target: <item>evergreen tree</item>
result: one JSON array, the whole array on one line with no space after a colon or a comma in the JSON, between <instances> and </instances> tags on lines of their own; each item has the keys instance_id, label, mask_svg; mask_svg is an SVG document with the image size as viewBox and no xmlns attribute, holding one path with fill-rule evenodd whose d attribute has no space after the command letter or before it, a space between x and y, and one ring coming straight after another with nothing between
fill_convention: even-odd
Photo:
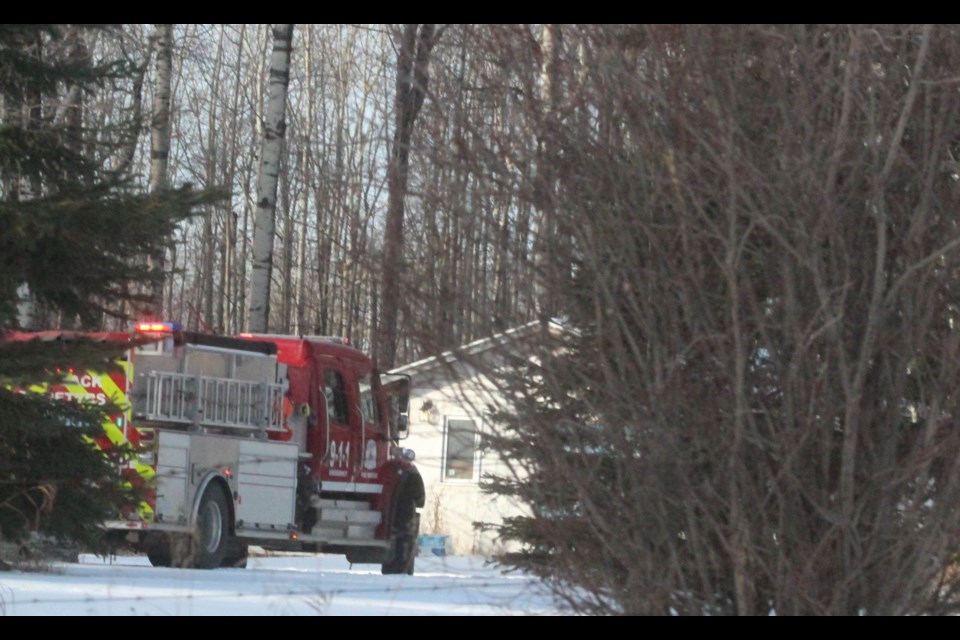
<instances>
[{"instance_id":1,"label":"evergreen tree","mask_svg":"<svg viewBox=\"0 0 960 640\"><path fill-rule=\"evenodd\" d=\"M138 114L97 127L88 127L83 116L84 97L125 90L138 67L126 57L94 63L84 44L93 33L111 34L116 28L86 25L0 25L0 95L3 99L0 126L0 220L0 537L19 541L31 530L87 545L98 540L99 524L136 496L121 487L118 466L91 444L106 417L118 407L61 402L39 393L17 393L25 385L56 382L58 367L105 369L128 345L82 339L47 341L4 340L25 322L18 310L25 302L82 329L102 329L107 318L122 320L131 308L150 302L150 285L164 274L148 264L145 256L162 252L178 223L191 215L195 207L221 197L216 191L197 191L188 185L155 194L144 193L121 168L130 163L116 161L116 151L137 138L143 129Z\"/></svg>"}]
</instances>

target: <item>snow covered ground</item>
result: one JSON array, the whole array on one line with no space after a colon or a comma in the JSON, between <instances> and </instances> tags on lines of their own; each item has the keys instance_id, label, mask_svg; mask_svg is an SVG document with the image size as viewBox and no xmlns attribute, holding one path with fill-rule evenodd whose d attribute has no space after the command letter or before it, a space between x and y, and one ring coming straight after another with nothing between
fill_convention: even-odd
<instances>
[{"instance_id":1,"label":"snow covered ground","mask_svg":"<svg viewBox=\"0 0 960 640\"><path fill-rule=\"evenodd\" d=\"M381 576L378 565L349 565L342 556L289 554L269 556L251 556L246 569L197 570L151 567L144 556L121 556L112 559L83 555L78 563L55 563L43 572L0 572L0 616L273 616L326 615L349 616L420 616L455 615L459 616L564 615L537 579L517 574L503 574L480 557L418 556L415 575Z\"/></svg>"}]
</instances>

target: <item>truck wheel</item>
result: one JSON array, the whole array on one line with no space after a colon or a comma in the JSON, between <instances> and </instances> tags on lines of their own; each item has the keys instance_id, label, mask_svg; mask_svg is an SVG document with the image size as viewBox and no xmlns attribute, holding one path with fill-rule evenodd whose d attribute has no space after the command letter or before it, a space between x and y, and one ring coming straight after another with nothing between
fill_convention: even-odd
<instances>
[{"instance_id":1,"label":"truck wheel","mask_svg":"<svg viewBox=\"0 0 960 640\"><path fill-rule=\"evenodd\" d=\"M230 538L227 544L227 548L221 566L225 567L240 568L246 568L248 556L248 546L235 538Z\"/></svg>"},{"instance_id":2,"label":"truck wheel","mask_svg":"<svg viewBox=\"0 0 960 640\"><path fill-rule=\"evenodd\" d=\"M147 555L148 559L153 567L171 567L171 561L169 553L157 552L148 552Z\"/></svg>"},{"instance_id":3,"label":"truck wheel","mask_svg":"<svg viewBox=\"0 0 960 640\"><path fill-rule=\"evenodd\" d=\"M146 554L152 566L157 567L171 567L171 557L168 543L164 543L148 548Z\"/></svg>"},{"instance_id":4,"label":"truck wheel","mask_svg":"<svg viewBox=\"0 0 960 640\"><path fill-rule=\"evenodd\" d=\"M404 499L399 504L391 532L393 543L392 553L387 561L382 564L381 575L400 574L413 575L416 555L418 550L417 541L419 530L419 515L416 511L416 506L412 499Z\"/></svg>"},{"instance_id":5,"label":"truck wheel","mask_svg":"<svg viewBox=\"0 0 960 640\"><path fill-rule=\"evenodd\" d=\"M213 568L220 567L224 560L227 550L230 526L230 510L223 489L217 484L211 484L205 491L200 503L197 520L197 528L194 540L194 566L201 568Z\"/></svg>"},{"instance_id":6,"label":"truck wheel","mask_svg":"<svg viewBox=\"0 0 960 640\"><path fill-rule=\"evenodd\" d=\"M151 533L145 548L146 554L152 566L159 567L191 568L195 566L195 544L192 537L184 534L164 533Z\"/></svg>"},{"instance_id":7,"label":"truck wheel","mask_svg":"<svg viewBox=\"0 0 960 640\"><path fill-rule=\"evenodd\" d=\"M148 533L144 543L143 548L152 566L157 567L172 567L171 546L169 538L167 534L156 532Z\"/></svg>"}]
</instances>

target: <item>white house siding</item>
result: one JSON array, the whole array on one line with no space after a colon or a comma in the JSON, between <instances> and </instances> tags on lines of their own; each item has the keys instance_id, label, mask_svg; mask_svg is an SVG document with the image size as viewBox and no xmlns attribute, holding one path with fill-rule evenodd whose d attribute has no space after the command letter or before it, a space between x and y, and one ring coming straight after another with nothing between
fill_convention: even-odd
<instances>
[{"instance_id":1,"label":"white house siding","mask_svg":"<svg viewBox=\"0 0 960 640\"><path fill-rule=\"evenodd\" d=\"M444 431L445 417L472 418L480 425L481 435L493 427L487 419L490 408L504 409L504 396L483 373L499 366L508 352L511 356L533 358L530 346L543 338L544 325L536 321L488 338L478 340L438 357L429 358L397 368L393 372L411 375L410 436L403 444L416 452L416 461L425 482L426 503L421 515L421 534L448 535L448 553L492 555L505 549L492 532L481 532L473 526L475 522L500 523L506 517L524 514L523 510L515 501L481 492L479 480L451 480L443 477ZM506 474L508 468L493 452L478 457L479 474ZM576 334L558 321L550 321L546 327L552 337ZM434 421L421 418L421 408L428 399L434 407Z\"/></svg>"},{"instance_id":2,"label":"white house siding","mask_svg":"<svg viewBox=\"0 0 960 640\"><path fill-rule=\"evenodd\" d=\"M491 388L484 391L477 388L486 381L467 365L457 362L453 372L445 368L436 367L421 373L414 373L410 405L410 437L402 444L416 451L416 461L424 480L426 491L426 503L421 515L421 534L448 535L448 553L456 555L472 554L491 555L504 550L504 546L497 541L493 532L483 532L474 527L475 522L500 523L504 517L521 514L521 510L515 503L505 498L484 493L480 490L479 475L486 473L502 473L507 470L495 453L479 453L475 458L475 479L469 480L444 478L444 427L446 418L471 418L478 424L482 436L492 427L485 418L489 405L497 402L497 394ZM420 409L428 399L433 405L434 423L422 421Z\"/></svg>"}]
</instances>

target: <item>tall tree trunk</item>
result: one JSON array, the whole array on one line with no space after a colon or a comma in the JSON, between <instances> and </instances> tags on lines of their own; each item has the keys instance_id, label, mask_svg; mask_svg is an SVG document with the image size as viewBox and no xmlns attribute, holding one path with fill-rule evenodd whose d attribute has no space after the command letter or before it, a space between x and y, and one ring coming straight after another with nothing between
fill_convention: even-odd
<instances>
[{"instance_id":1,"label":"tall tree trunk","mask_svg":"<svg viewBox=\"0 0 960 640\"><path fill-rule=\"evenodd\" d=\"M300 157L300 167L305 177L309 176L302 191L300 229L297 253L297 281L294 328L296 333L302 335L309 332L306 327L307 269L307 239L309 223L308 216L311 192L310 183L320 183L322 176L313 173L311 154L311 135L313 128L313 114L314 96L312 74L313 25L307 25L303 33L305 90L307 107L305 114L304 131L301 142Z\"/></svg>"},{"instance_id":2,"label":"tall tree trunk","mask_svg":"<svg viewBox=\"0 0 960 640\"><path fill-rule=\"evenodd\" d=\"M198 310L199 322L205 327L211 327L218 331L222 323L222 291L215 304L214 285L218 272L216 265L218 243L216 225L217 210L224 205L217 203L205 207L201 253L203 257L201 268L201 303ZM219 143L223 133L219 124L224 115L220 97L222 81L223 55L223 30L220 30L220 38L213 63L212 81L210 87L210 104L207 116L206 149L203 161L204 173L204 182L208 185L216 184L219 179L218 165L221 161L222 152Z\"/></svg>"},{"instance_id":3,"label":"tall tree trunk","mask_svg":"<svg viewBox=\"0 0 960 640\"><path fill-rule=\"evenodd\" d=\"M223 324L225 333L230 334L239 332L238 313L235 307L236 293L242 288L238 283L235 271L236 257L237 215L231 203L230 209L226 212L225 225L224 251L222 269L224 275L222 293L224 300L224 309ZM243 47L245 32L245 25L239 25L237 54L234 70L234 89L231 108L231 125L229 143L229 164L226 183L232 188L237 172L240 132L239 101L242 85L240 81L243 56Z\"/></svg>"},{"instance_id":4,"label":"tall tree trunk","mask_svg":"<svg viewBox=\"0 0 960 640\"><path fill-rule=\"evenodd\" d=\"M541 96L542 117L538 142L539 153L536 170L537 180L537 224L534 249L535 287L536 304L541 318L554 316L558 311L557 294L561 289L560 284L556 214L556 177L554 169L554 160L556 156L555 137L559 119L559 58L561 33L559 24L544 25L542 36Z\"/></svg>"},{"instance_id":5,"label":"tall tree trunk","mask_svg":"<svg viewBox=\"0 0 960 640\"><path fill-rule=\"evenodd\" d=\"M254 177L254 163L256 159L256 149L250 146L247 156L250 160L244 162L242 174L243 204L243 212L238 236L241 241L238 262L239 280L237 290L236 316L241 330L249 330L249 289L246 270L252 252L251 227L254 216L253 203L257 186ZM266 57L267 39L263 37L261 29L257 28L249 41L259 44L252 52L255 70L252 76L257 79L253 84L252 108L250 114L253 133L252 141L264 139L265 118L263 114L264 96L264 84L261 80Z\"/></svg>"},{"instance_id":6,"label":"tall tree trunk","mask_svg":"<svg viewBox=\"0 0 960 640\"><path fill-rule=\"evenodd\" d=\"M414 123L424 101L429 75L430 54L435 42L435 24L407 24L404 28L398 52L395 104L395 127L388 171L388 209L385 227L381 306L377 344L375 354L386 370L395 365L404 257L403 252L403 232L405 197L408 176L410 144Z\"/></svg>"},{"instance_id":7,"label":"tall tree trunk","mask_svg":"<svg viewBox=\"0 0 960 640\"><path fill-rule=\"evenodd\" d=\"M285 130L286 95L289 83L289 74L293 25L273 25L273 48L270 73L268 107L266 115L257 193L257 208L254 226L252 271L250 292L249 329L253 332L264 332L268 331L270 304L270 289L272 272L276 198L280 156Z\"/></svg>"},{"instance_id":8,"label":"tall tree trunk","mask_svg":"<svg viewBox=\"0 0 960 640\"><path fill-rule=\"evenodd\" d=\"M296 168L291 168L289 158L282 156L280 165L279 184L281 188L278 196L279 208L282 223L281 230L281 254L280 258L281 266L279 282L280 286L280 312L278 333L289 334L291 321L293 288L292 272L293 262L293 231L295 211L291 173Z\"/></svg>"},{"instance_id":9,"label":"tall tree trunk","mask_svg":"<svg viewBox=\"0 0 960 640\"><path fill-rule=\"evenodd\" d=\"M150 183L152 192L160 192L168 188L168 163L171 133L172 34L173 24L158 24L156 32L156 78L151 125L151 152ZM157 254L149 257L149 265L152 270L156 270L155 277L151 285L151 302L147 312L148 316L159 319L163 317L165 249L161 249Z\"/></svg>"},{"instance_id":10,"label":"tall tree trunk","mask_svg":"<svg viewBox=\"0 0 960 640\"><path fill-rule=\"evenodd\" d=\"M295 312L295 333L302 335L309 332L306 327L307 307L307 239L309 224L309 202L311 191L306 185L302 190L301 201L301 216L298 222L299 234L297 252L297 281ZM309 166L309 153L306 149L308 143L304 142L303 158L304 166Z\"/></svg>"}]
</instances>

